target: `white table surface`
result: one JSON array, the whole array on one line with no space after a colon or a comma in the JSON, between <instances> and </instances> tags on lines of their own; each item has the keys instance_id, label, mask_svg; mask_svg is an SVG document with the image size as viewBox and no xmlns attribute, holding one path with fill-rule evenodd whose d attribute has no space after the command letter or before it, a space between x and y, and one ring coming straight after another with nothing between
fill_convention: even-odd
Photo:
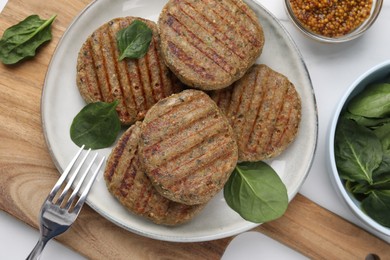
<instances>
[{"instance_id":1,"label":"white table surface","mask_svg":"<svg viewBox=\"0 0 390 260\"><path fill-rule=\"evenodd\" d=\"M317 100L319 120L319 127L318 144L312 168L300 192L311 200L335 213L356 224L384 240L390 243L390 238L380 234L367 227L358 219L351 212L335 192L327 172L325 148L327 129L337 103L346 90L359 75L380 62L390 59L390 1L384 1L382 11L374 25L361 37L350 42L335 45L316 42L305 37L297 30L287 18L282 1L268 0L256 0L277 17L289 32L301 51L311 76ZM236 237L228 247L222 259L226 260L235 259L306 259L305 257L276 241L256 232L247 232ZM35 244L38 238L38 231L28 226L0 210L0 259L25 259ZM85 258L53 240L47 246L41 259L72 259L76 260ZM0 12L7 1L8 0L0 0Z\"/></svg>"}]
</instances>

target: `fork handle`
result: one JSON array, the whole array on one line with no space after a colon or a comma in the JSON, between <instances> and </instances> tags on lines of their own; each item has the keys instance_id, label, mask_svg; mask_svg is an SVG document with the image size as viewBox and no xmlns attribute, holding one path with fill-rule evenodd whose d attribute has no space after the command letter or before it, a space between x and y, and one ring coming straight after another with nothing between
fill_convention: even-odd
<instances>
[{"instance_id":1,"label":"fork handle","mask_svg":"<svg viewBox=\"0 0 390 260\"><path fill-rule=\"evenodd\" d=\"M37 260L39 259L44 248L49 240L45 237L41 237L29 255L26 259L27 260Z\"/></svg>"}]
</instances>

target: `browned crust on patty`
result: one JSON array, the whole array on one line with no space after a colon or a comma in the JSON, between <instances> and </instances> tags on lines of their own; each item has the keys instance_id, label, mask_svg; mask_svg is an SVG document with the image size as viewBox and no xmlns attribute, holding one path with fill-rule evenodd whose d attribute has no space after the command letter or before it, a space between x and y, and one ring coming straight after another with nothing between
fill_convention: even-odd
<instances>
[{"instance_id":1,"label":"browned crust on patty","mask_svg":"<svg viewBox=\"0 0 390 260\"><path fill-rule=\"evenodd\" d=\"M142 119L149 108L159 100L181 90L177 79L169 70L162 59L159 44L160 40L156 24L145 19L134 17L122 17L116 18L104 24L94 31L86 40L79 52L77 63L77 78L76 82L82 97L88 103L100 101L111 102L115 100L119 101L117 112L123 125L128 125ZM125 59L119 62L119 52L116 40L116 33L121 29L125 28L131 24L134 20L140 20L146 23L148 27L152 29L153 33L153 37L148 51L145 56L139 59Z\"/></svg>"},{"instance_id":2,"label":"browned crust on patty","mask_svg":"<svg viewBox=\"0 0 390 260\"><path fill-rule=\"evenodd\" d=\"M204 205L198 205L190 206L171 201L160 195L153 186L148 178L144 173L144 170L139 161L138 152L138 144L141 131L141 122L136 122L122 135L117 144L112 151L107 161L104 176L108 190L118 199L118 201L130 211L138 215L148 218L157 224L172 225L177 225L188 221L201 211Z\"/></svg>"},{"instance_id":3,"label":"browned crust on patty","mask_svg":"<svg viewBox=\"0 0 390 260\"><path fill-rule=\"evenodd\" d=\"M264 43L264 36L262 28L254 12L242 0L228 0L224 1L210 0L170 0L163 9L160 15L158 23L160 33L162 53L165 61L169 68L178 76L181 81L190 86L204 90L211 90L220 89L228 86L244 75L249 68L254 63L261 53Z\"/></svg>"},{"instance_id":4,"label":"browned crust on patty","mask_svg":"<svg viewBox=\"0 0 390 260\"><path fill-rule=\"evenodd\" d=\"M211 199L217 192L221 190L236 165L238 155L237 146L233 132L227 120L213 101L204 92L196 90L186 90L160 101L148 111L142 125L142 132L140 140L140 155L147 174L155 187L161 194L171 200L190 205L205 203Z\"/></svg>"},{"instance_id":5,"label":"browned crust on patty","mask_svg":"<svg viewBox=\"0 0 390 260\"><path fill-rule=\"evenodd\" d=\"M275 157L285 150L290 143L294 140L297 134L301 118L301 100L294 86L287 77L273 70L265 65L254 65L247 74L229 88L212 92L210 94L212 98L218 105L228 118L235 132L239 149L239 161L258 161Z\"/></svg>"}]
</instances>

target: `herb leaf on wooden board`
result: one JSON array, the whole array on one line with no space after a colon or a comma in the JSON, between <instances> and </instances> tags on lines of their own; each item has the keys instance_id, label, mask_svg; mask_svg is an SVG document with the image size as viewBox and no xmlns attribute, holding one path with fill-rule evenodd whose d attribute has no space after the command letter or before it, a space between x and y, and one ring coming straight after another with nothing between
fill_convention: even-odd
<instances>
[{"instance_id":1,"label":"herb leaf on wooden board","mask_svg":"<svg viewBox=\"0 0 390 260\"><path fill-rule=\"evenodd\" d=\"M276 219L282 216L286 210L288 205L288 200L287 189L275 171L270 166L263 162L244 162L238 164L225 185L224 190L224 196L228 205L245 219L252 222L261 223Z\"/></svg>"},{"instance_id":2,"label":"herb leaf on wooden board","mask_svg":"<svg viewBox=\"0 0 390 260\"><path fill-rule=\"evenodd\" d=\"M372 191L368 197L362 201L361 207L366 213L369 216L380 224L387 227L390 227L390 190L374 190L376 191Z\"/></svg>"},{"instance_id":3,"label":"herb leaf on wooden board","mask_svg":"<svg viewBox=\"0 0 390 260\"><path fill-rule=\"evenodd\" d=\"M382 161L383 154L382 147L378 137L370 130L357 124L354 121L346 119L341 119L338 124L335 136L335 158L337 167L342 178L346 180L357 181L365 181L372 185L373 181L372 176L373 171L379 166Z\"/></svg>"},{"instance_id":4,"label":"herb leaf on wooden board","mask_svg":"<svg viewBox=\"0 0 390 260\"><path fill-rule=\"evenodd\" d=\"M0 41L0 60L5 64L14 64L26 58L35 56L36 50L41 45L45 42L51 40L52 37L51 32L51 25L56 17L56 14L47 20L43 20L37 15L31 15L24 20L17 24L7 29L4 33Z\"/></svg>"},{"instance_id":5,"label":"herb leaf on wooden board","mask_svg":"<svg viewBox=\"0 0 390 260\"><path fill-rule=\"evenodd\" d=\"M119 31L116 36L117 42L118 47L120 54L119 60L123 60L124 58L137 59L143 57L147 52L149 48L152 39L153 33L151 29L143 22L138 20L136 20L127 27Z\"/></svg>"},{"instance_id":6,"label":"herb leaf on wooden board","mask_svg":"<svg viewBox=\"0 0 390 260\"><path fill-rule=\"evenodd\" d=\"M390 114L390 83L381 83L379 84L373 84L368 87L362 92L356 96L349 102L348 107L348 111L355 115L358 115L371 118L377 118L384 117Z\"/></svg>"},{"instance_id":7,"label":"herb leaf on wooden board","mask_svg":"<svg viewBox=\"0 0 390 260\"><path fill-rule=\"evenodd\" d=\"M77 145L81 147L84 144L86 148L98 149L107 147L114 143L121 128L121 124L115 108L118 104L118 100L110 103L101 102L91 103L85 106L76 116L73 120L70 130L71 140Z\"/></svg>"}]
</instances>

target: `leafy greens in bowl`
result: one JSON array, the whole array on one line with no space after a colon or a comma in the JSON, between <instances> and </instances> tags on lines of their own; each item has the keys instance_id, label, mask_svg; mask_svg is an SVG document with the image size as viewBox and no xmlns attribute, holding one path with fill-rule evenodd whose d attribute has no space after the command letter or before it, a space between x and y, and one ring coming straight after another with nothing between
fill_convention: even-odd
<instances>
[{"instance_id":1,"label":"leafy greens in bowl","mask_svg":"<svg viewBox=\"0 0 390 260\"><path fill-rule=\"evenodd\" d=\"M342 98L337 108L328 133L328 155L331 177L334 185L353 212L365 223L375 230L390 236L390 106L390 59L370 69L355 81Z\"/></svg>"}]
</instances>

